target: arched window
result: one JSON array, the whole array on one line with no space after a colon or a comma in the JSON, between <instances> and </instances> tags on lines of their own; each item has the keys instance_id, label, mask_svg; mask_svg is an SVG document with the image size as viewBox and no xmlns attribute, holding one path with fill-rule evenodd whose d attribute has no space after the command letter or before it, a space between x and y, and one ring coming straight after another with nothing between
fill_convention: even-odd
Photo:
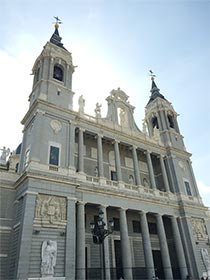
<instances>
[{"instance_id":1,"label":"arched window","mask_svg":"<svg viewBox=\"0 0 210 280\"><path fill-rule=\"evenodd\" d=\"M57 65L54 66L53 78L59 80L59 81L63 81L63 71L61 67Z\"/></svg>"},{"instance_id":2,"label":"arched window","mask_svg":"<svg viewBox=\"0 0 210 280\"><path fill-rule=\"evenodd\" d=\"M40 68L38 68L35 72L35 78L34 79L35 83L39 80Z\"/></svg>"},{"instance_id":3,"label":"arched window","mask_svg":"<svg viewBox=\"0 0 210 280\"><path fill-rule=\"evenodd\" d=\"M172 128L174 128L174 120L172 115L168 115L169 126Z\"/></svg>"},{"instance_id":4,"label":"arched window","mask_svg":"<svg viewBox=\"0 0 210 280\"><path fill-rule=\"evenodd\" d=\"M155 115L152 119L152 124L153 128L157 127L155 128L159 129L158 121L156 116Z\"/></svg>"}]
</instances>

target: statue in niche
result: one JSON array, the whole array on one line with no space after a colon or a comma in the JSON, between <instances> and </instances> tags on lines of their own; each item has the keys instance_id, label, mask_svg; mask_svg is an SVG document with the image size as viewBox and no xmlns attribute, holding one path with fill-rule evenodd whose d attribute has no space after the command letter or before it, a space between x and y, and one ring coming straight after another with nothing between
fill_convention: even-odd
<instances>
[{"instance_id":1,"label":"statue in niche","mask_svg":"<svg viewBox=\"0 0 210 280\"><path fill-rule=\"evenodd\" d=\"M149 186L148 182L146 178L144 178L143 181L143 186L148 188Z\"/></svg>"},{"instance_id":2,"label":"statue in niche","mask_svg":"<svg viewBox=\"0 0 210 280\"><path fill-rule=\"evenodd\" d=\"M7 161L7 157L10 153L10 149L8 148L7 150L6 147L3 147L3 149L0 149L1 150L0 163L2 165L6 165Z\"/></svg>"},{"instance_id":3,"label":"statue in niche","mask_svg":"<svg viewBox=\"0 0 210 280\"><path fill-rule=\"evenodd\" d=\"M205 266L206 270L210 276L210 259L208 251L206 248L201 248L201 254L203 261L203 262Z\"/></svg>"},{"instance_id":4,"label":"statue in niche","mask_svg":"<svg viewBox=\"0 0 210 280\"><path fill-rule=\"evenodd\" d=\"M123 110L121 107L119 116L120 118L120 125L122 126L126 126L128 124L127 119L126 113L124 108Z\"/></svg>"},{"instance_id":5,"label":"statue in niche","mask_svg":"<svg viewBox=\"0 0 210 280\"><path fill-rule=\"evenodd\" d=\"M131 175L129 175L129 184L133 185L134 183L134 177Z\"/></svg>"},{"instance_id":6,"label":"statue in niche","mask_svg":"<svg viewBox=\"0 0 210 280\"><path fill-rule=\"evenodd\" d=\"M97 102L96 105L95 112L95 116L101 118L101 107L102 105Z\"/></svg>"},{"instance_id":7,"label":"statue in niche","mask_svg":"<svg viewBox=\"0 0 210 280\"><path fill-rule=\"evenodd\" d=\"M43 241L42 245L41 254L41 273L42 277L45 277L54 276L54 269L56 264L57 250L57 241L47 240L48 241Z\"/></svg>"},{"instance_id":8,"label":"statue in niche","mask_svg":"<svg viewBox=\"0 0 210 280\"><path fill-rule=\"evenodd\" d=\"M143 133L147 135L148 135L146 122L145 119L142 124Z\"/></svg>"},{"instance_id":9,"label":"statue in niche","mask_svg":"<svg viewBox=\"0 0 210 280\"><path fill-rule=\"evenodd\" d=\"M79 98L78 102L79 106L79 111L80 113L84 113L85 102L85 98L84 100L83 96L82 94Z\"/></svg>"}]
</instances>

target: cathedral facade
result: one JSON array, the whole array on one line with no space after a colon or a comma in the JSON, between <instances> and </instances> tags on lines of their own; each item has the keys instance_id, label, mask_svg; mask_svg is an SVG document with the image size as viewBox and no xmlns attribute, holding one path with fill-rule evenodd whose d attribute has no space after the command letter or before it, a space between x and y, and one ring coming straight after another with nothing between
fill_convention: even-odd
<instances>
[{"instance_id":1,"label":"cathedral facade","mask_svg":"<svg viewBox=\"0 0 210 280\"><path fill-rule=\"evenodd\" d=\"M156 279L196 279L210 275L210 214L208 208L204 206L198 190L190 160L191 154L186 150L177 120L177 114L172 105L160 92L152 76L151 95L145 108L145 117L142 130L138 128L133 117L134 107L130 104L128 95L119 88L112 90L106 99L108 108L106 117L102 117L100 103L96 105L95 116L90 116L85 113L85 101L82 95L79 99L79 111L73 111L72 76L75 68L73 64L71 53L62 45L57 23L54 33L34 63L33 70L34 79L31 93L29 97L29 108L22 121L24 128L22 142L15 152L11 153L8 160L6 156L7 150L3 148L0 165L1 211L0 215L1 237L1 279L35 280L42 279L70 280L101 279ZM103 214L102 232L104 238L101 243L90 224L97 226L100 212Z\"/></svg>"}]
</instances>

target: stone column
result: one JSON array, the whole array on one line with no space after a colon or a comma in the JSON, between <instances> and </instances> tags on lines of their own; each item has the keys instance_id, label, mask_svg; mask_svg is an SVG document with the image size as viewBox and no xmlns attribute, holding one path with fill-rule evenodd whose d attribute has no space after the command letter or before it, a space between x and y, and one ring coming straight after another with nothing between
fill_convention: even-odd
<instances>
[{"instance_id":1,"label":"stone column","mask_svg":"<svg viewBox=\"0 0 210 280\"><path fill-rule=\"evenodd\" d=\"M140 176L139 167L136 148L134 145L132 148L133 161L134 165L134 170L136 185L141 185L141 180Z\"/></svg>"},{"instance_id":2,"label":"stone column","mask_svg":"<svg viewBox=\"0 0 210 280\"><path fill-rule=\"evenodd\" d=\"M79 136L78 151L78 172L83 173L84 171L84 156L83 158L84 154L83 156L84 151L83 150L84 145L84 141L83 137L84 139L83 133L85 130L81 128L79 128Z\"/></svg>"},{"instance_id":3,"label":"stone column","mask_svg":"<svg viewBox=\"0 0 210 280\"><path fill-rule=\"evenodd\" d=\"M159 131L164 129L163 128L163 127L158 111L156 115L157 119L159 128Z\"/></svg>"},{"instance_id":4,"label":"stone column","mask_svg":"<svg viewBox=\"0 0 210 280\"><path fill-rule=\"evenodd\" d=\"M120 230L121 248L122 260L124 276L123 278L126 280L131 280L133 279L132 272L132 267L131 254L130 243L128 233L127 222L126 213L126 209L121 209L123 208L119 209L120 215Z\"/></svg>"},{"instance_id":5,"label":"stone column","mask_svg":"<svg viewBox=\"0 0 210 280\"><path fill-rule=\"evenodd\" d=\"M97 153L98 169L98 176L100 177L104 177L103 159L103 154L102 139L102 135L99 135L98 133L97 138Z\"/></svg>"},{"instance_id":6,"label":"stone column","mask_svg":"<svg viewBox=\"0 0 210 280\"><path fill-rule=\"evenodd\" d=\"M163 222L162 217L160 214L155 214L157 223L158 238L159 238L161 254L163 266L164 271L165 279L170 280L168 279L173 279L173 276L171 266L170 257L168 249L167 241L165 231Z\"/></svg>"},{"instance_id":7,"label":"stone column","mask_svg":"<svg viewBox=\"0 0 210 280\"><path fill-rule=\"evenodd\" d=\"M54 68L54 59L52 56L50 59L50 65L47 79L51 80L52 78L53 80ZM44 66L47 67L46 64L46 60L44 60ZM44 71L43 74L45 73Z\"/></svg>"},{"instance_id":8,"label":"stone column","mask_svg":"<svg viewBox=\"0 0 210 280\"><path fill-rule=\"evenodd\" d=\"M166 120L166 116L164 112L165 111L160 111L160 116L162 120L163 130L168 129L167 127Z\"/></svg>"},{"instance_id":9,"label":"stone column","mask_svg":"<svg viewBox=\"0 0 210 280\"><path fill-rule=\"evenodd\" d=\"M183 280L185 280L188 273L185 257L183 248L182 243L178 226L176 218L173 215L171 218L170 216L172 228L174 240L177 256L179 266L180 270L181 278Z\"/></svg>"},{"instance_id":10,"label":"stone column","mask_svg":"<svg viewBox=\"0 0 210 280\"><path fill-rule=\"evenodd\" d=\"M19 257L16 261L17 269L17 275L13 278L18 279L28 279L29 268L30 262L30 257L32 240L33 228L34 214L36 197L37 193L29 191L27 191L24 196L23 201L23 213L22 221L20 221L21 226L20 231L20 240Z\"/></svg>"},{"instance_id":11,"label":"stone column","mask_svg":"<svg viewBox=\"0 0 210 280\"><path fill-rule=\"evenodd\" d=\"M161 155L159 156L161 168L163 178L164 184L166 191L166 192L170 192L170 190L168 180L166 171L163 158L163 155Z\"/></svg>"},{"instance_id":12,"label":"stone column","mask_svg":"<svg viewBox=\"0 0 210 280\"><path fill-rule=\"evenodd\" d=\"M77 233L76 244L77 248L76 261L77 279L81 280L85 280L86 276L85 257L85 206L84 202L78 202L77 207Z\"/></svg>"},{"instance_id":13,"label":"stone column","mask_svg":"<svg viewBox=\"0 0 210 280\"><path fill-rule=\"evenodd\" d=\"M76 253L75 247L76 233L76 215L75 206L76 198L68 197L67 204L67 217L66 236L65 256L65 279L68 280L75 279L75 264L76 258L75 251Z\"/></svg>"},{"instance_id":14,"label":"stone column","mask_svg":"<svg viewBox=\"0 0 210 280\"><path fill-rule=\"evenodd\" d=\"M114 145L115 157L115 164L116 168L117 176L118 181L122 181L121 165L120 158L119 147L119 143L118 141L114 141Z\"/></svg>"},{"instance_id":15,"label":"stone column","mask_svg":"<svg viewBox=\"0 0 210 280\"><path fill-rule=\"evenodd\" d=\"M104 262L105 278L106 280L110 280L111 278L110 271L110 267L109 250L109 241L107 236L104 240ZM108 206L102 206L101 204L100 209L103 211L104 215L104 222L106 223L106 227L108 228L107 215L106 207Z\"/></svg>"},{"instance_id":16,"label":"stone column","mask_svg":"<svg viewBox=\"0 0 210 280\"><path fill-rule=\"evenodd\" d=\"M154 174L152 163L151 156L151 152L149 151L144 152L146 153L148 167L150 180L152 188L155 189L156 189L156 184Z\"/></svg>"},{"instance_id":17,"label":"stone column","mask_svg":"<svg viewBox=\"0 0 210 280\"><path fill-rule=\"evenodd\" d=\"M154 262L153 259L152 250L151 246L149 230L148 225L146 214L144 211L141 211L140 214L140 219L141 227L142 237L144 252L145 263L147 272L147 277L148 279L152 279L153 276L155 276Z\"/></svg>"},{"instance_id":18,"label":"stone column","mask_svg":"<svg viewBox=\"0 0 210 280\"><path fill-rule=\"evenodd\" d=\"M70 131L69 142L70 140L69 147L70 148L69 155L69 168L73 170L75 170L74 154L75 152L75 125L72 121L70 124Z\"/></svg>"}]
</instances>

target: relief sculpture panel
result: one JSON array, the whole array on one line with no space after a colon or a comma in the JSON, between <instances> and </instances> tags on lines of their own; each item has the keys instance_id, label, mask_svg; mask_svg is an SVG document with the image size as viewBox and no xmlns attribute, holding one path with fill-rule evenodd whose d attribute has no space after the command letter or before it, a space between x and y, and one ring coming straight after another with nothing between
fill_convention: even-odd
<instances>
[{"instance_id":1,"label":"relief sculpture panel","mask_svg":"<svg viewBox=\"0 0 210 280\"><path fill-rule=\"evenodd\" d=\"M203 219L197 218L192 218L191 221L192 225L193 233L196 238L196 239L201 240L208 240L208 236L206 226Z\"/></svg>"},{"instance_id":2,"label":"relief sculpture panel","mask_svg":"<svg viewBox=\"0 0 210 280\"><path fill-rule=\"evenodd\" d=\"M40 194L38 195L37 195L35 212L35 216L34 223L45 227L50 227L65 226L66 222L66 198L62 197L48 195Z\"/></svg>"}]
</instances>

